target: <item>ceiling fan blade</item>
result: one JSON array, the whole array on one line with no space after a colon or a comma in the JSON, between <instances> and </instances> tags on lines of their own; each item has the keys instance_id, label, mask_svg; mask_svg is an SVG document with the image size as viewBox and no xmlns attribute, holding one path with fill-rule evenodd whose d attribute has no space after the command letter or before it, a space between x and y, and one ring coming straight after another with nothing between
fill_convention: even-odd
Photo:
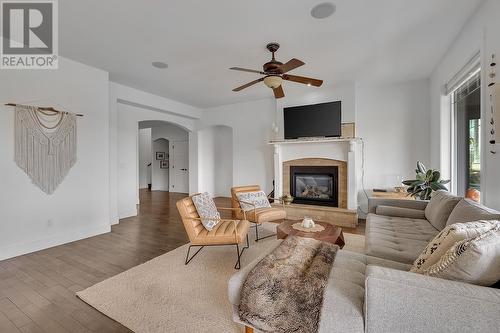
<instances>
[{"instance_id":1,"label":"ceiling fan blade","mask_svg":"<svg viewBox=\"0 0 500 333\"><path fill-rule=\"evenodd\" d=\"M256 73L264 75L266 74L265 72L254 70L248 69L237 67L232 67L228 69L234 70L248 72L252 73Z\"/></svg>"},{"instance_id":2,"label":"ceiling fan blade","mask_svg":"<svg viewBox=\"0 0 500 333\"><path fill-rule=\"evenodd\" d=\"M281 84L279 87L273 89L274 95L276 99L281 98L285 96L284 93L282 86Z\"/></svg>"},{"instance_id":3,"label":"ceiling fan blade","mask_svg":"<svg viewBox=\"0 0 500 333\"><path fill-rule=\"evenodd\" d=\"M285 73L289 71L299 67L305 64L305 63L300 60L299 60L295 58L292 59L286 63L280 66L280 69L281 73Z\"/></svg>"},{"instance_id":4,"label":"ceiling fan blade","mask_svg":"<svg viewBox=\"0 0 500 333\"><path fill-rule=\"evenodd\" d=\"M301 76L291 75L286 75L286 74L282 76L284 80L286 80L304 84L310 85L314 86L319 87L322 85L323 81L318 79L310 78Z\"/></svg>"},{"instance_id":5,"label":"ceiling fan blade","mask_svg":"<svg viewBox=\"0 0 500 333\"><path fill-rule=\"evenodd\" d=\"M255 84L264 80L264 78L260 78L256 80L255 80L241 86L234 89L232 90L236 92L246 88Z\"/></svg>"}]
</instances>

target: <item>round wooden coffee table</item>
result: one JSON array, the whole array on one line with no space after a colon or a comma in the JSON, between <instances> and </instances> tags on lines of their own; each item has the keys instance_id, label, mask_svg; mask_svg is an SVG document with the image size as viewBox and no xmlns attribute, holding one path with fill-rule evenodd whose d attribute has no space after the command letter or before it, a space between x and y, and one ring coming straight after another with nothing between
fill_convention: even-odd
<instances>
[{"instance_id":1,"label":"round wooden coffee table","mask_svg":"<svg viewBox=\"0 0 500 333\"><path fill-rule=\"evenodd\" d=\"M317 232L308 232L296 230L291 226L295 223L301 222L299 221L285 221L277 226L277 239L284 239L290 235L302 237L313 238L318 240L327 242L338 245L341 248L343 248L345 244L342 229L339 227L332 225L328 223L320 222L315 222L315 224L319 224L325 228L323 231Z\"/></svg>"}]
</instances>

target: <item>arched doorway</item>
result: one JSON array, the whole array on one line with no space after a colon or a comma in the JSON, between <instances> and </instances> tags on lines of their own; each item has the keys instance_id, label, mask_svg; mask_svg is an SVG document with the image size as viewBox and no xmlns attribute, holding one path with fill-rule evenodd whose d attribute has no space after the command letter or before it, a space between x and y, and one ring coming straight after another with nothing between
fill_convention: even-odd
<instances>
[{"instance_id":1,"label":"arched doorway","mask_svg":"<svg viewBox=\"0 0 500 333\"><path fill-rule=\"evenodd\" d=\"M173 192L188 193L189 189L189 136L186 130L174 124L163 121L150 120L139 122L139 150L138 154L139 158L139 177L143 177L148 174L147 165L150 169L151 179L151 190L156 191L168 191ZM147 146L143 141L149 140L144 138L149 132L151 146L150 153L150 163L146 163L140 158L148 154L141 151L144 146L147 151ZM144 181L139 180L139 184L144 184Z\"/></svg>"}]
</instances>

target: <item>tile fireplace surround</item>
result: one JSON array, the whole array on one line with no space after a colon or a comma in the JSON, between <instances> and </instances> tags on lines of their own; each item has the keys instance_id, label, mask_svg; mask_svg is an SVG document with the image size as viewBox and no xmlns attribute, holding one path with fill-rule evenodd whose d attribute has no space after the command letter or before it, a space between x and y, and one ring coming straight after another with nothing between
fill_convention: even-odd
<instances>
[{"instance_id":1,"label":"tile fireplace surround","mask_svg":"<svg viewBox=\"0 0 500 333\"><path fill-rule=\"evenodd\" d=\"M268 144L274 145L274 165L275 195L279 197L285 194L290 194L290 169L297 166L308 167L314 166L323 167L329 166L338 168L338 207L331 207L319 205L293 204L287 208L287 212L292 218L300 218L304 216L310 216L319 220L343 226L353 226L357 221L357 208L358 204L357 197L361 179L361 147L360 140L355 138L346 139L330 138L315 140L295 140L273 141Z\"/></svg>"}]
</instances>

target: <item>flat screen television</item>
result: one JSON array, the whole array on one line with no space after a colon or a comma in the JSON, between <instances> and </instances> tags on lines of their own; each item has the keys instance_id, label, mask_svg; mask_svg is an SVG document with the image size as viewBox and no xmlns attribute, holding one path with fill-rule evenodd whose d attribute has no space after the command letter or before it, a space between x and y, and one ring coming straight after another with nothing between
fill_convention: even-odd
<instances>
[{"instance_id":1,"label":"flat screen television","mask_svg":"<svg viewBox=\"0 0 500 333\"><path fill-rule=\"evenodd\" d=\"M336 101L332 102L310 105L284 108L284 133L285 139L294 139L308 137L341 137L341 101Z\"/></svg>"}]
</instances>

